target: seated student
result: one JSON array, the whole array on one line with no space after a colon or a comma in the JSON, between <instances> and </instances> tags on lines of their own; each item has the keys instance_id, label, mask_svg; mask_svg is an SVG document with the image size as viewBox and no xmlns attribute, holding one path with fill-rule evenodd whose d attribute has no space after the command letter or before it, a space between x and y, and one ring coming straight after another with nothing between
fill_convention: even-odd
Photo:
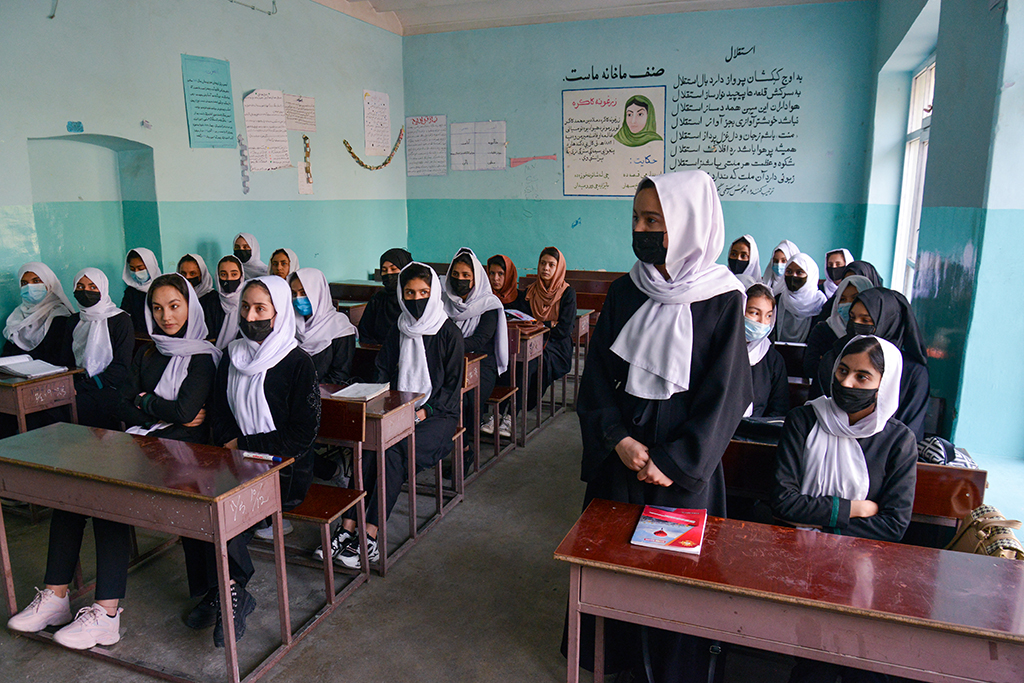
<instances>
[{"instance_id":1,"label":"seated student","mask_svg":"<svg viewBox=\"0 0 1024 683\"><path fill-rule=\"evenodd\" d=\"M215 346L223 351L229 343L238 337L238 327L239 319L238 310L242 292L242 286L245 280L244 270L240 261L234 255L223 257L218 263L218 297L220 305L220 313L216 327L209 331L211 335L216 334Z\"/></svg>"},{"instance_id":2,"label":"seated student","mask_svg":"<svg viewBox=\"0 0 1024 683\"><path fill-rule=\"evenodd\" d=\"M764 284L756 283L746 290L745 318L744 322L748 357L751 368L754 399L749 417L784 417L789 410L789 387L785 360L772 344L768 337L774 325L775 300L770 291Z\"/></svg>"},{"instance_id":3,"label":"seated student","mask_svg":"<svg viewBox=\"0 0 1024 683\"><path fill-rule=\"evenodd\" d=\"M515 303L519 295L517 270L513 262L505 255L495 255L487 260L487 272L492 292L501 302L505 306L509 306Z\"/></svg>"},{"instance_id":4,"label":"seated student","mask_svg":"<svg viewBox=\"0 0 1024 683\"><path fill-rule=\"evenodd\" d=\"M269 274L269 269L266 263L260 261L260 246L255 237L249 233L239 233L233 241L233 254L243 266L246 279L251 279Z\"/></svg>"},{"instance_id":5,"label":"seated student","mask_svg":"<svg viewBox=\"0 0 1024 683\"><path fill-rule=\"evenodd\" d=\"M828 314L825 319L815 324L808 336L802 364L804 377L810 379L817 378L819 364L823 355L830 350L836 342L847 334L850 309L858 293L874 287L868 278L858 275L850 275L841 281L836 294L831 300L831 305L827 301L822 312Z\"/></svg>"},{"instance_id":6,"label":"seated student","mask_svg":"<svg viewBox=\"0 0 1024 683\"><path fill-rule=\"evenodd\" d=\"M151 250L144 248L136 248L128 251L122 278L127 287L124 291L120 307L124 311L130 315L135 332L141 335L146 335L146 320L145 316L146 302L146 295L153 279L162 274L155 255Z\"/></svg>"},{"instance_id":7,"label":"seated student","mask_svg":"<svg viewBox=\"0 0 1024 683\"><path fill-rule=\"evenodd\" d=\"M340 384L345 385L352 381L351 366L355 351L356 329L351 323L347 315L336 310L333 305L326 276L320 270L313 268L302 268L290 275L289 280L295 309L298 314L296 334L299 347L312 358L320 383Z\"/></svg>"},{"instance_id":8,"label":"seated student","mask_svg":"<svg viewBox=\"0 0 1024 683\"><path fill-rule=\"evenodd\" d=\"M762 282L772 290L776 296L786 289L785 273L789 260L800 252L799 248L791 241L783 239L775 249L771 260L764 271Z\"/></svg>"},{"instance_id":9,"label":"seated student","mask_svg":"<svg viewBox=\"0 0 1024 683\"><path fill-rule=\"evenodd\" d=\"M543 392L572 368L572 330L577 310L575 290L565 281L566 267L565 259L560 251L552 246L542 250L538 264L538 277L518 298L511 308L527 313L551 330L546 339L543 354L543 377L537 378L537 360L530 361L528 369L531 389L525 403L528 410L536 406L537 394L533 389L540 378Z\"/></svg>"},{"instance_id":10,"label":"seated student","mask_svg":"<svg viewBox=\"0 0 1024 683\"><path fill-rule=\"evenodd\" d=\"M871 287L883 287L883 282L877 271L873 265L865 261L852 261L842 270L842 276L844 279L852 275L857 275L865 277L871 283ZM836 295L834 293L826 302L823 307L821 312L815 318L812 328L821 322L825 322L831 314Z\"/></svg>"},{"instance_id":11,"label":"seated student","mask_svg":"<svg viewBox=\"0 0 1024 683\"><path fill-rule=\"evenodd\" d=\"M777 297L776 328L774 332L774 341L804 343L810 331L813 319L820 311L825 301L825 295L817 289L818 269L816 264L810 256L802 253L793 256L787 265L785 273L785 288Z\"/></svg>"},{"instance_id":12,"label":"seated student","mask_svg":"<svg viewBox=\"0 0 1024 683\"><path fill-rule=\"evenodd\" d=\"M225 447L296 459L294 463L280 472L281 506L286 512L301 504L312 481L313 455L312 447L320 424L320 396L315 367L309 356L297 346L295 315L288 284L279 277L266 275L246 282L239 307L239 326L242 336L231 343L219 365L208 409L213 443ZM244 634L246 617L255 609L255 599L245 588L254 571L246 546L254 531L248 530L242 534L237 553L229 558L236 639ZM222 647L225 641L219 611L213 635L215 645ZM206 556L212 563L213 546L206 543ZM213 589L217 584L211 581L204 590ZM204 587L192 585L194 595Z\"/></svg>"},{"instance_id":13,"label":"seated student","mask_svg":"<svg viewBox=\"0 0 1024 683\"><path fill-rule=\"evenodd\" d=\"M846 271L846 266L854 261L851 252L844 248L832 250L826 253L826 267L824 271L825 276L821 288L827 299L831 299L837 290L839 284L842 280Z\"/></svg>"},{"instance_id":14,"label":"seated student","mask_svg":"<svg viewBox=\"0 0 1024 683\"><path fill-rule=\"evenodd\" d=\"M832 369L832 398L820 397L789 412L777 451L776 486L772 502L773 514L792 525L814 527L826 532L894 542L901 540L910 522L915 494L917 450L913 433L893 416L898 406L902 358L895 346L875 336L856 336L843 347ZM791 683L816 683L822 681L887 681L888 677L827 663L798 660L789 679Z\"/></svg>"},{"instance_id":15,"label":"seated student","mask_svg":"<svg viewBox=\"0 0 1024 683\"><path fill-rule=\"evenodd\" d=\"M217 293L214 289L213 279L201 255L193 253L187 253L179 261L177 265L177 272L191 284L198 298L204 314L204 320L208 333L211 337L216 335L223 320L223 313Z\"/></svg>"},{"instance_id":16,"label":"seated student","mask_svg":"<svg viewBox=\"0 0 1024 683\"><path fill-rule=\"evenodd\" d=\"M298 257L294 251L286 248L274 250L272 255L269 274L279 276L287 281L290 275L298 271L300 267Z\"/></svg>"},{"instance_id":17,"label":"seated student","mask_svg":"<svg viewBox=\"0 0 1024 683\"><path fill-rule=\"evenodd\" d=\"M463 336L456 324L445 315L439 278L431 268L419 262L412 262L401 271L399 282L403 297L400 303L402 313L376 359L376 382L389 382L392 390L421 393L424 397L416 402L415 461L417 472L432 467L450 453L461 407L464 360ZM366 518L368 557L371 562L379 561L377 538L379 520L376 457L372 453L363 451L364 488L368 493L366 504ZM386 450L384 475L386 483L385 519L390 516L407 478L407 441L404 440ZM331 551L336 561L350 568L360 568L359 548L354 514L350 511L332 537Z\"/></svg>"},{"instance_id":18,"label":"seated student","mask_svg":"<svg viewBox=\"0 0 1024 683\"><path fill-rule=\"evenodd\" d=\"M443 292L445 313L453 320L463 333L465 353L486 353L486 357L481 361L479 394L481 406L485 403L496 385L498 377L508 369L508 333L503 304L492 291L490 282L483 267L471 249L465 248L459 250L450 265ZM467 395L464 405L464 424L469 425L473 414L471 397ZM466 459L468 469L471 458ZM493 434L493 421L490 425Z\"/></svg>"},{"instance_id":19,"label":"seated student","mask_svg":"<svg viewBox=\"0 0 1024 683\"><path fill-rule=\"evenodd\" d=\"M365 309L358 326L360 343L383 344L396 323L401 311L399 304L398 281L400 271L413 261L411 255L406 249L394 248L383 253L380 258L380 268L384 287L372 296Z\"/></svg>"},{"instance_id":20,"label":"seated student","mask_svg":"<svg viewBox=\"0 0 1024 683\"><path fill-rule=\"evenodd\" d=\"M924 439L924 426L930 389L930 381L927 365L927 352L910 303L902 294L885 288L876 287L858 294L850 310L850 319L847 326L847 335L840 339L822 358L810 392L812 398L825 392L830 387L827 368L832 366L839 352L854 335L871 334L890 342L898 348L902 356L902 372L899 388L899 404L894 416L914 433L918 441Z\"/></svg>"},{"instance_id":21,"label":"seated student","mask_svg":"<svg viewBox=\"0 0 1024 683\"><path fill-rule=\"evenodd\" d=\"M69 318L63 343L61 365L83 368L86 372L75 375L76 404L79 424L108 429L120 429L116 414L119 392L127 377L135 344L132 321L128 314L114 305L109 296L108 278L97 268L85 268L76 275L74 281L74 295L80 306L80 311Z\"/></svg>"},{"instance_id":22,"label":"seated student","mask_svg":"<svg viewBox=\"0 0 1024 683\"><path fill-rule=\"evenodd\" d=\"M745 234L733 242L728 253L728 269L739 278L745 289L761 281L759 254L756 242L751 235Z\"/></svg>"},{"instance_id":23,"label":"seated student","mask_svg":"<svg viewBox=\"0 0 1024 683\"><path fill-rule=\"evenodd\" d=\"M1 356L10 356L28 354L34 359L60 366L62 343L68 318L72 314L73 308L56 276L48 266L39 262L31 262L23 265L19 270L21 304L14 309L8 317L3 332L5 340Z\"/></svg>"}]
</instances>

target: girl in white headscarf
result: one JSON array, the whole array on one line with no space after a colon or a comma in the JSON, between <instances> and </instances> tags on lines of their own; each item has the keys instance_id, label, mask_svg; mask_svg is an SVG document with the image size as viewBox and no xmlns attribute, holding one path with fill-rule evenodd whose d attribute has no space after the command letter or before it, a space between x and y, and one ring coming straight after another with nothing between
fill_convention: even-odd
<instances>
[{"instance_id":1,"label":"girl in white headscarf","mask_svg":"<svg viewBox=\"0 0 1024 683\"><path fill-rule=\"evenodd\" d=\"M203 313L208 335L214 339L222 321L222 312L218 295L214 288L214 280L202 256L196 253L187 253L179 261L177 265L177 272L188 281L193 288L199 300Z\"/></svg>"},{"instance_id":2,"label":"girl in white headscarf","mask_svg":"<svg viewBox=\"0 0 1024 683\"><path fill-rule=\"evenodd\" d=\"M239 320L238 309L244 284L246 279L242 264L234 255L223 257L218 263L218 296L220 307L220 313L216 318L216 327L210 330L210 334L215 340L215 345L223 351L229 343L238 337L238 326Z\"/></svg>"},{"instance_id":3,"label":"girl in white headscarf","mask_svg":"<svg viewBox=\"0 0 1024 683\"><path fill-rule=\"evenodd\" d=\"M811 379L818 377L818 367L822 357L827 353L840 338L846 336L851 307L858 294L874 287L871 281L866 277L858 275L850 275L840 282L832 299L831 307L827 301L818 319L827 314L826 319L814 325L806 340L807 347L803 358L803 377Z\"/></svg>"},{"instance_id":4,"label":"girl in white headscarf","mask_svg":"<svg viewBox=\"0 0 1024 683\"><path fill-rule=\"evenodd\" d=\"M591 340L577 407L583 441L582 478L587 484L584 506L597 497L622 502L702 509L721 517L726 513L722 456L753 396L743 320L743 288L727 267L716 264L724 245L724 224L717 190L711 177L702 171L684 171L643 179L633 201L633 249L638 258L629 274L611 284ZM707 642L652 630L650 646L655 680L676 681L684 669L707 677ZM643 666L632 643L640 640L635 626L606 621L606 665L609 672ZM584 620L584 639L591 636L592 621Z\"/></svg>"},{"instance_id":5,"label":"girl in white headscarf","mask_svg":"<svg viewBox=\"0 0 1024 683\"><path fill-rule=\"evenodd\" d=\"M826 253L825 270L823 271L825 275L822 287L822 290L828 299L831 299L837 290L839 284L843 278L847 266L854 261L852 254L848 249L842 248L830 250Z\"/></svg>"},{"instance_id":6,"label":"girl in white headscarf","mask_svg":"<svg viewBox=\"0 0 1024 683\"><path fill-rule=\"evenodd\" d=\"M288 278L293 298L292 302L297 314L297 326L296 335L300 349L310 355L316 368L320 383L347 385L352 381L351 366L355 351L356 329L346 314L335 310L326 277L321 270L313 268L301 268Z\"/></svg>"},{"instance_id":7,"label":"girl in white headscarf","mask_svg":"<svg viewBox=\"0 0 1024 683\"><path fill-rule=\"evenodd\" d=\"M739 278L745 289L761 281L761 273L758 247L753 237L748 233L734 241L730 247L727 264L730 271Z\"/></svg>"},{"instance_id":8,"label":"girl in white headscarf","mask_svg":"<svg viewBox=\"0 0 1024 683\"><path fill-rule=\"evenodd\" d=\"M5 340L1 356L10 356L28 354L34 359L60 365L61 347L68 318L74 309L53 271L43 263L31 262L23 265L18 272L20 286L21 302L8 317L3 332Z\"/></svg>"},{"instance_id":9,"label":"girl in white headscarf","mask_svg":"<svg viewBox=\"0 0 1024 683\"><path fill-rule=\"evenodd\" d=\"M120 308L128 313L131 317L135 331L143 336L147 334L145 314L146 304L146 295L153 280L162 274L155 253L149 249L140 247L130 250L127 254L121 280L127 285L123 295Z\"/></svg>"},{"instance_id":10,"label":"girl in white headscarf","mask_svg":"<svg viewBox=\"0 0 1024 683\"><path fill-rule=\"evenodd\" d=\"M748 359L751 367L753 394L754 398L748 417L784 417L790 408L788 375L784 359L768 338L774 326L775 299L765 285L757 283L747 289L744 315L745 335L747 342Z\"/></svg>"},{"instance_id":11,"label":"girl in white headscarf","mask_svg":"<svg viewBox=\"0 0 1024 683\"><path fill-rule=\"evenodd\" d=\"M240 233L233 239L233 254L243 266L246 279L251 279L266 275L270 272L267 264L260 260L260 246L254 235L247 233Z\"/></svg>"},{"instance_id":12,"label":"girl in white headscarf","mask_svg":"<svg viewBox=\"0 0 1024 683\"><path fill-rule=\"evenodd\" d=\"M464 362L463 336L458 327L445 314L440 280L435 272L424 264L413 261L403 268L399 277L398 291L401 310L396 326L389 335L376 359L376 382L389 382L392 390L418 393L422 395L416 402L415 460L417 471L432 467L452 451L452 440L458 423ZM368 555L371 562L379 560L377 532L382 520L379 513L376 458L371 455L363 454L363 489L367 491L366 518ZM407 441L403 440L385 452L386 499L384 503L384 519L390 516L407 476ZM360 567L359 544L355 536L356 522L353 517L346 517L332 540L332 551L336 559L349 568Z\"/></svg>"},{"instance_id":13,"label":"girl in white headscarf","mask_svg":"<svg viewBox=\"0 0 1024 683\"><path fill-rule=\"evenodd\" d=\"M820 312L826 300L825 295L817 288L818 266L809 255L800 253L795 255L790 259L785 272L785 288L778 296L778 304L776 318L775 342L804 343L811 329L813 320Z\"/></svg>"},{"instance_id":14,"label":"girl in white headscarf","mask_svg":"<svg viewBox=\"0 0 1024 683\"><path fill-rule=\"evenodd\" d=\"M73 280L74 294L81 310L70 317L63 344L63 366L84 368L85 372L75 375L76 400L79 424L110 429L119 429L119 421L116 415L119 392L126 380L135 344L135 337L131 318L127 313L114 305L109 296L109 285L106 275L97 268L85 268L78 272Z\"/></svg>"},{"instance_id":15,"label":"girl in white headscarf","mask_svg":"<svg viewBox=\"0 0 1024 683\"><path fill-rule=\"evenodd\" d=\"M765 285L772 289L773 293L777 295L782 292L785 287L785 271L789 261L800 251L796 244L789 240L784 240L773 250L771 259L765 269L762 280Z\"/></svg>"},{"instance_id":16,"label":"girl in white headscarf","mask_svg":"<svg viewBox=\"0 0 1024 683\"><path fill-rule=\"evenodd\" d=\"M901 352L890 342L874 336L856 336L845 346L833 368L832 398L821 396L789 412L777 451L776 486L772 506L775 517L798 526L817 528L827 532L893 542L900 541L910 521L916 484L917 441L908 427L892 417L898 407L902 360ZM799 660L789 680L803 682L832 680L841 675L845 681L851 670L835 665Z\"/></svg>"},{"instance_id":17,"label":"girl in white headscarf","mask_svg":"<svg viewBox=\"0 0 1024 683\"><path fill-rule=\"evenodd\" d=\"M269 269L269 274L278 276L288 281L290 275L296 272L300 269L299 260L297 254L293 250L286 248L278 249L273 252Z\"/></svg>"}]
</instances>

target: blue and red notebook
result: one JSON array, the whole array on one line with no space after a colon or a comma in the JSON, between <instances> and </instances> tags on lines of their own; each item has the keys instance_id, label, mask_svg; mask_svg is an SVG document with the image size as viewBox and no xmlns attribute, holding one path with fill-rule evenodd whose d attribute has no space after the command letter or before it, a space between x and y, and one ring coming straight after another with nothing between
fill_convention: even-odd
<instances>
[{"instance_id":1,"label":"blue and red notebook","mask_svg":"<svg viewBox=\"0 0 1024 683\"><path fill-rule=\"evenodd\" d=\"M693 554L700 554L708 510L700 510L655 506L647 505L644 509L631 540L631 544L647 547Z\"/></svg>"}]
</instances>

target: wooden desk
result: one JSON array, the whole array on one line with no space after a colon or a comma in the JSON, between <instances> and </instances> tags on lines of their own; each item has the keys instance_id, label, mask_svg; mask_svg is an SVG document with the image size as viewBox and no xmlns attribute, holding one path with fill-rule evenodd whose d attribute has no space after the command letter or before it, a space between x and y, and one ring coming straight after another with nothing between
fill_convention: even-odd
<instances>
[{"instance_id":1,"label":"wooden desk","mask_svg":"<svg viewBox=\"0 0 1024 683\"><path fill-rule=\"evenodd\" d=\"M27 431L26 415L65 405L70 406L72 421L76 423L78 418L74 382L74 375L85 371L76 368L65 372L34 379L28 379L0 373L0 413L14 415L17 419L19 434Z\"/></svg>"},{"instance_id":2,"label":"wooden desk","mask_svg":"<svg viewBox=\"0 0 1024 683\"><path fill-rule=\"evenodd\" d=\"M631 546L629 540L642 510L639 506L595 500L555 551L555 559L570 562L568 682L578 682L580 613L597 616L595 681L603 674L603 618L611 618L786 654L927 681L980 681L1019 683L1024 665L1024 562L1020 562L709 517L702 554L693 556Z\"/></svg>"},{"instance_id":3,"label":"wooden desk","mask_svg":"<svg viewBox=\"0 0 1024 683\"><path fill-rule=\"evenodd\" d=\"M516 325L519 329L519 346L516 352L516 363L523 368L523 380L521 389L523 398L521 413L521 425L519 431L520 446L525 447L527 440L536 434L542 426L543 364L544 336L547 330L532 323L524 325ZM532 359L537 359L537 382L536 425L532 431L527 432L527 411L530 378L529 363Z\"/></svg>"},{"instance_id":4,"label":"wooden desk","mask_svg":"<svg viewBox=\"0 0 1024 683\"><path fill-rule=\"evenodd\" d=\"M337 311L345 313L349 318L353 325L358 326L362 316L365 311L368 303L364 301L342 300L333 300Z\"/></svg>"},{"instance_id":5,"label":"wooden desk","mask_svg":"<svg viewBox=\"0 0 1024 683\"><path fill-rule=\"evenodd\" d=\"M577 406L579 391L581 368L589 343L591 314L596 311L586 308L577 310L572 334L574 365L573 375L574 379L574 391L573 406Z\"/></svg>"},{"instance_id":6,"label":"wooden desk","mask_svg":"<svg viewBox=\"0 0 1024 683\"><path fill-rule=\"evenodd\" d=\"M238 683L239 673L229 582L226 542L270 515L279 530L282 520L278 471L292 462L291 458L280 464L244 459L238 451L59 423L0 441L0 493L5 497L214 543L218 550L216 554L225 637L227 680ZM275 534L275 557L281 643L245 680L255 680L289 651L292 645L282 534ZM18 612L6 534L0 510L0 553L9 614ZM169 674L161 668L120 660L113 651L98 647L86 652L91 656L173 680L190 680L181 675ZM40 640L53 639L46 631L28 635Z\"/></svg>"},{"instance_id":7,"label":"wooden desk","mask_svg":"<svg viewBox=\"0 0 1024 683\"><path fill-rule=\"evenodd\" d=\"M382 282L377 281L351 279L349 280L342 280L329 283L330 294L333 300L346 300L368 302L374 294L381 290L383 286Z\"/></svg>"},{"instance_id":8,"label":"wooden desk","mask_svg":"<svg viewBox=\"0 0 1024 683\"><path fill-rule=\"evenodd\" d=\"M415 430L415 403L423 394L390 391L366 403L366 432L362 447L353 449L353 466L354 488L365 491L362 474L362 448L375 451L377 463L378 543L380 558L377 572L383 577L392 564L414 544L420 531L416 511ZM409 538L392 553L388 553L386 499L385 450L403 439L408 439L409 525ZM321 420L318 441L331 444L346 445L352 443L347 437L348 432L341 429L338 419L347 412L342 404L352 402L330 396L343 387L338 385L320 384Z\"/></svg>"},{"instance_id":9,"label":"wooden desk","mask_svg":"<svg viewBox=\"0 0 1024 683\"><path fill-rule=\"evenodd\" d=\"M480 395L480 386L481 364L487 354L475 353L465 353L465 360L462 393L464 397L468 393L472 394L471 400L473 408L470 428L472 436L471 440L474 456L473 473L479 472L480 462L480 449L481 403L487 398ZM457 496L461 498L464 494L464 472L457 472L453 462L452 477ZM461 419L459 427L463 426ZM460 437L459 447L462 446Z\"/></svg>"}]
</instances>

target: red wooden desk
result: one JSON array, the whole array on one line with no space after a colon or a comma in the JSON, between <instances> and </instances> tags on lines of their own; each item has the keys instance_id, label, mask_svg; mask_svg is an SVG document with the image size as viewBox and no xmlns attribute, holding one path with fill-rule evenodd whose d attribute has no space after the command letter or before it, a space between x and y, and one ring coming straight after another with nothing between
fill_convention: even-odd
<instances>
[{"instance_id":1,"label":"red wooden desk","mask_svg":"<svg viewBox=\"0 0 1024 683\"><path fill-rule=\"evenodd\" d=\"M74 386L74 375L84 371L80 369L73 369L68 371L33 379L29 379L0 373L0 413L16 415L19 434L27 431L26 415L65 405L70 406L72 421L77 423L76 392Z\"/></svg>"},{"instance_id":2,"label":"red wooden desk","mask_svg":"<svg viewBox=\"0 0 1024 683\"><path fill-rule=\"evenodd\" d=\"M1024 562L715 518L709 518L701 555L694 556L632 546L629 542L642 510L640 506L594 500L554 553L556 558L570 563L568 682L578 682L580 613L597 616L595 669L603 669L603 618L610 618L796 656L928 681L977 681L1019 683L1024 675Z\"/></svg>"},{"instance_id":3,"label":"red wooden desk","mask_svg":"<svg viewBox=\"0 0 1024 683\"><path fill-rule=\"evenodd\" d=\"M543 424L542 410L543 380L543 361L544 339L546 329L533 323L520 324L516 322L515 326L519 328L519 345L515 355L516 362L523 370L521 417L519 432L520 446L525 447L527 440L538 432ZM528 363L537 358L536 416L537 424L531 431L527 431L529 385L530 375ZM510 327L514 324L510 322Z\"/></svg>"},{"instance_id":4,"label":"red wooden desk","mask_svg":"<svg viewBox=\"0 0 1024 683\"><path fill-rule=\"evenodd\" d=\"M290 458L279 464L247 459L238 451L59 423L0 441L0 494L6 497L214 543L218 550L216 555L226 645L225 652L228 681L240 681L231 605L226 542L269 515L278 530L282 520L278 471L293 462ZM275 534L275 556L281 644L244 679L254 681L285 655L292 646L282 534ZM0 554L9 614L17 611L6 532L0 510ZM85 652L91 656L173 680L191 680L184 676L136 662L126 662L108 649L98 647ZM25 634L40 640L52 640L50 633Z\"/></svg>"}]
</instances>

